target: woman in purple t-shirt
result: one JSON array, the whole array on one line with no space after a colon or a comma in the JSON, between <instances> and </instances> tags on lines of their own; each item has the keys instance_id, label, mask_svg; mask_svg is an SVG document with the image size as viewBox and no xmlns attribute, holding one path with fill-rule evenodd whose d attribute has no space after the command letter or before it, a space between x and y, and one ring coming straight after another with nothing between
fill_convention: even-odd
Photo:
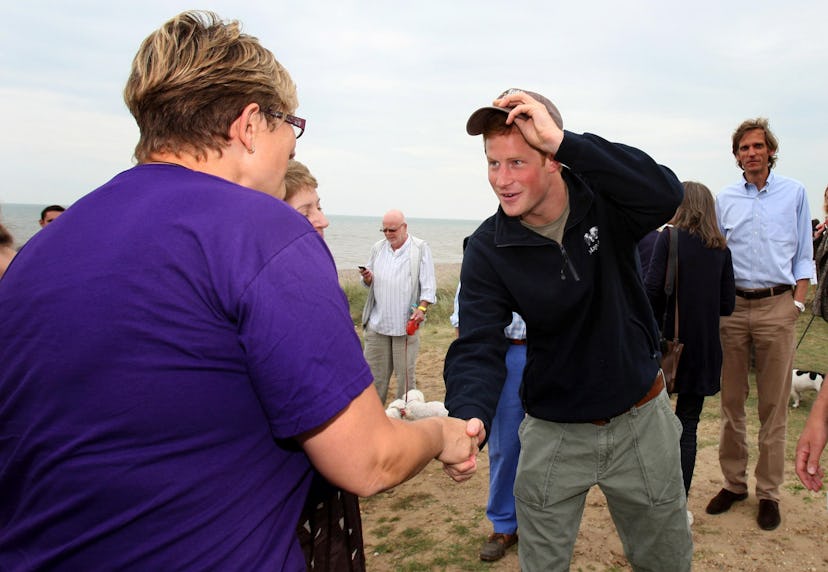
<instances>
[{"instance_id":1,"label":"woman in purple t-shirt","mask_svg":"<svg viewBox=\"0 0 828 572\"><path fill-rule=\"evenodd\" d=\"M135 166L79 200L22 250L0 282L0 534L0 570L171 570L175 569L302 570L306 565L294 531L315 469L337 487L365 497L409 479L435 457L456 481L471 477L483 424L445 417L409 422L388 419L380 404L330 255L319 236L297 212L272 196L284 197L284 175L306 121L294 115L298 104L295 87L285 68L253 37L209 12L185 12L167 22L140 45L123 96L140 129Z\"/></svg>"}]
</instances>

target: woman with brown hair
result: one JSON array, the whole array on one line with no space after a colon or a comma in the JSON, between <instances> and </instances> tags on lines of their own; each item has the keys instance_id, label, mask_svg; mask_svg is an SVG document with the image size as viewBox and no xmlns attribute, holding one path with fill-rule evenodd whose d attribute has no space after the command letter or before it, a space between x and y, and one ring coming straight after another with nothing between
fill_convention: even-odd
<instances>
[{"instance_id":1,"label":"woman with brown hair","mask_svg":"<svg viewBox=\"0 0 828 572\"><path fill-rule=\"evenodd\" d=\"M705 397L719 393L722 355L719 333L719 317L732 313L735 303L735 287L731 256L724 237L718 227L713 196L707 187L697 182L683 182L685 195L669 226L664 229L656 241L645 282L647 291L655 315L660 324L666 308L667 314L663 335L672 338L676 316L676 295L678 300L679 339L685 344L676 376L676 414L683 425L680 441L681 459L685 491L689 495L697 449L697 428ZM664 290L671 241L677 241L677 280L673 293L668 300ZM688 518L692 521L692 513L688 512Z\"/></svg>"}]
</instances>

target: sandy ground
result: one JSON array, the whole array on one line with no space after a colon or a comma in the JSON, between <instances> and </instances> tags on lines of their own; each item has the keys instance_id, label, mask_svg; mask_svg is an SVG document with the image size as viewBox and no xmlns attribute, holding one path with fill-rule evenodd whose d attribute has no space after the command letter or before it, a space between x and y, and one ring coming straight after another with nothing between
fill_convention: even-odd
<instances>
[{"instance_id":1,"label":"sandy ground","mask_svg":"<svg viewBox=\"0 0 828 572\"><path fill-rule=\"evenodd\" d=\"M500 562L489 564L480 562L476 553L491 528L485 517L488 476L488 459L485 451L481 453L479 473L469 482L457 485L445 475L437 462L432 462L415 478L393 489L362 502L363 522L368 570L519 570L517 552L513 547ZM751 487L750 497L722 515L707 515L703 508L722 486L717 457L718 427L718 401L708 399L699 430L699 451L689 506L694 515L694 571L828 571L828 504L825 491L812 493L802 488L789 462L781 502L782 524L776 531L768 532L760 530L755 521L758 504ZM630 570L601 493L596 487L589 495L575 550L571 569L589 571ZM428 344L424 339L417 370L418 386L429 400L443 400L442 366L447 343ZM801 407L808 408L814 398L811 393ZM753 449L751 459L757 456Z\"/></svg>"}]
</instances>

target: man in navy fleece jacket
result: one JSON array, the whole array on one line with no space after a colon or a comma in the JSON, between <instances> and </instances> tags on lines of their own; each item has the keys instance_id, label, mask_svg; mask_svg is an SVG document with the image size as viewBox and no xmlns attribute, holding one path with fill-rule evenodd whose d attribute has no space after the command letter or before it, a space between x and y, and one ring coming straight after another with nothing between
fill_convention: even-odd
<instances>
[{"instance_id":1,"label":"man in navy fleece jacket","mask_svg":"<svg viewBox=\"0 0 828 572\"><path fill-rule=\"evenodd\" d=\"M469 135L483 135L489 180L501 206L469 239L461 270L460 333L447 354L444 375L447 388L446 404L452 416L483 419L488 431L505 377L504 358L508 345L502 333L516 311L527 323L527 363L520 392L526 415L521 427L521 452L515 485L521 570L568 570L587 492L596 484L602 489L628 558L635 570L690 570L692 549L679 457L680 424L671 409L659 367L658 330L643 288L635 252L639 239L671 218L684 193L675 175L641 151L591 135L564 131L560 112L547 98L534 93L509 89L490 105L474 112L466 124Z\"/></svg>"}]
</instances>

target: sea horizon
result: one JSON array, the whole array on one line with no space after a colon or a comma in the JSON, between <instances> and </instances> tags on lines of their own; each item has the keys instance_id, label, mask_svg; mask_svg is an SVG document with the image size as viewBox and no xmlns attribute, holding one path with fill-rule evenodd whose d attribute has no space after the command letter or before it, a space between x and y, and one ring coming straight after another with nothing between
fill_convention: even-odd
<instances>
[{"instance_id":1,"label":"sea horizon","mask_svg":"<svg viewBox=\"0 0 828 572\"><path fill-rule=\"evenodd\" d=\"M333 256L337 269L350 269L366 263L372 245L384 237L380 231L382 216L348 215L325 214L331 224L325 232L325 240ZM483 220L411 217L406 217L410 234L426 241L431 249L435 264L448 264L462 262L462 243L464 238L469 235L478 227ZM41 229L38 222L41 210L48 205L23 203L0 203L0 221L9 231L15 239L15 246L19 248Z\"/></svg>"}]
</instances>

